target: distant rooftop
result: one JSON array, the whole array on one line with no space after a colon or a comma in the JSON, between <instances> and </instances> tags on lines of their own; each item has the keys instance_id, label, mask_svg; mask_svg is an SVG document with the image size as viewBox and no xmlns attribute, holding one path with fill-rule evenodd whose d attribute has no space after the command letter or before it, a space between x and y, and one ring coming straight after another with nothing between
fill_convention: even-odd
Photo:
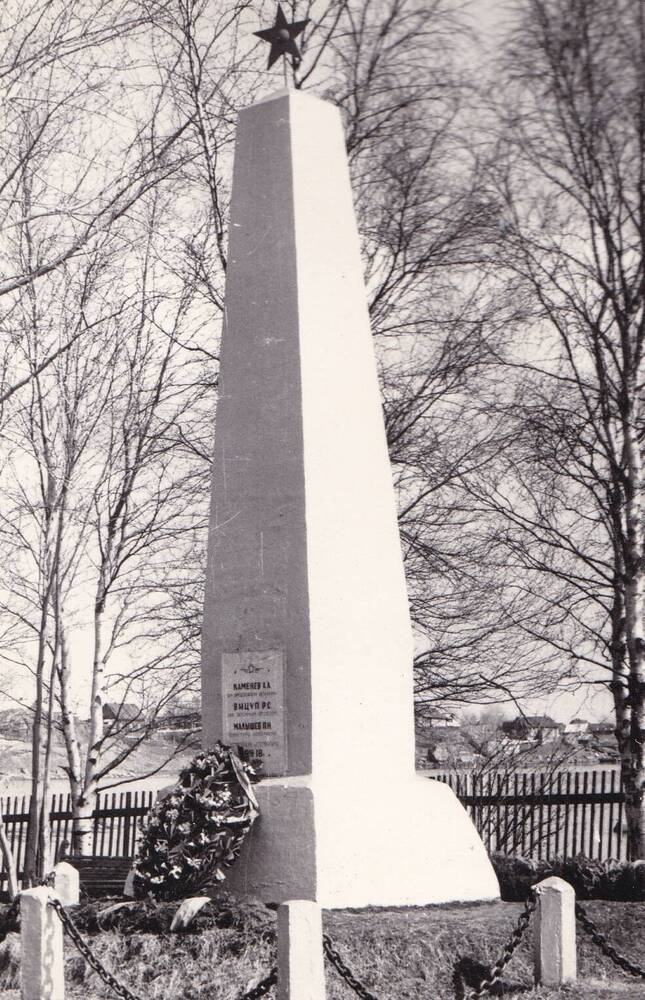
<instances>
[{"instance_id":1,"label":"distant rooftop","mask_svg":"<svg viewBox=\"0 0 645 1000\"><path fill-rule=\"evenodd\" d=\"M129 721L138 717L141 713L141 709L134 703L106 702L103 705L103 715L104 719L118 719L120 721Z\"/></svg>"},{"instance_id":2,"label":"distant rooftop","mask_svg":"<svg viewBox=\"0 0 645 1000\"><path fill-rule=\"evenodd\" d=\"M502 729L505 731L521 729L525 730L532 729L564 729L564 724L555 722L550 716L519 716L511 721L506 721L502 723Z\"/></svg>"}]
</instances>

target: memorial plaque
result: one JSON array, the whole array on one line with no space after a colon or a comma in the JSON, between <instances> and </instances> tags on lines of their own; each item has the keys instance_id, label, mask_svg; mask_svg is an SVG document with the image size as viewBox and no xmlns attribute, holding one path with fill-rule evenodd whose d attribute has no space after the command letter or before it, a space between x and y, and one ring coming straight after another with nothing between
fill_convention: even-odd
<instances>
[{"instance_id":1,"label":"memorial plaque","mask_svg":"<svg viewBox=\"0 0 645 1000\"><path fill-rule=\"evenodd\" d=\"M282 650L271 651L222 653L222 698L224 742L234 745L240 745L247 749L252 763L258 767L264 776L282 776L287 769L284 682L284 654Z\"/></svg>"}]
</instances>

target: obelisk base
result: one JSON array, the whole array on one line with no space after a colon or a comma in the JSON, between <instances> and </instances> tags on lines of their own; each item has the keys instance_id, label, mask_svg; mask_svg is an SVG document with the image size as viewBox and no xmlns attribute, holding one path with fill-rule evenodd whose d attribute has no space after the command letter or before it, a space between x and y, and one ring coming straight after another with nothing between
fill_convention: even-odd
<instances>
[{"instance_id":1,"label":"obelisk base","mask_svg":"<svg viewBox=\"0 0 645 1000\"><path fill-rule=\"evenodd\" d=\"M461 804L447 784L411 775L406 779L344 789L316 783L310 776L263 780L255 788L261 810L240 857L227 878L227 887L237 894L276 903L291 899L313 899L326 908L421 905L458 901L477 901L499 899L499 885L480 837Z\"/></svg>"}]
</instances>

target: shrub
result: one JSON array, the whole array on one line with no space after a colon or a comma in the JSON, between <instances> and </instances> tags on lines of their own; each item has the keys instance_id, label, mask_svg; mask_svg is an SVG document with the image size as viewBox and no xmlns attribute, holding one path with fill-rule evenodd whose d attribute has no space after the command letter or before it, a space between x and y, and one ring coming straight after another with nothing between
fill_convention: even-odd
<instances>
[{"instance_id":1,"label":"shrub","mask_svg":"<svg viewBox=\"0 0 645 1000\"><path fill-rule=\"evenodd\" d=\"M213 749L198 754L181 773L178 784L155 804L145 820L143 833L134 867L134 892L139 899L149 893L158 900L173 900L192 895L225 878L225 871L237 858L244 839L257 813L257 805L250 783L255 776L253 768L230 748L218 741Z\"/></svg>"},{"instance_id":2,"label":"shrub","mask_svg":"<svg viewBox=\"0 0 645 1000\"><path fill-rule=\"evenodd\" d=\"M558 857L548 860L537 861L532 859L495 854L491 859L500 884L501 898L506 901L517 901L526 899L531 886L551 876L558 876L571 884L579 899L601 899L619 901L645 901L645 862L597 861L581 855L571 858Z\"/></svg>"}]
</instances>

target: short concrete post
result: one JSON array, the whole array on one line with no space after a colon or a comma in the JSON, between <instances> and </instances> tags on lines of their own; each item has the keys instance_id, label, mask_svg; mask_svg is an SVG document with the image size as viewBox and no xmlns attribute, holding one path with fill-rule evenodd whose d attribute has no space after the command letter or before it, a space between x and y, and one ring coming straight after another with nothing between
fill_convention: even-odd
<instances>
[{"instance_id":1,"label":"short concrete post","mask_svg":"<svg viewBox=\"0 0 645 1000\"><path fill-rule=\"evenodd\" d=\"M123 889L123 895L128 898L134 899L135 897L134 882L135 872L134 868L131 868L126 878Z\"/></svg>"},{"instance_id":2,"label":"short concrete post","mask_svg":"<svg viewBox=\"0 0 645 1000\"><path fill-rule=\"evenodd\" d=\"M42 886L24 891L20 895L21 943L21 1000L64 1000L64 972L63 929L59 916L48 902L56 896L51 888Z\"/></svg>"},{"instance_id":3,"label":"short concrete post","mask_svg":"<svg viewBox=\"0 0 645 1000\"><path fill-rule=\"evenodd\" d=\"M577 976L576 961L576 939L575 894L574 888L561 878L554 876L543 881L534 887L537 895L537 908L535 912L533 934L534 958L534 977L536 983L548 986L559 986L565 983L575 981Z\"/></svg>"},{"instance_id":4,"label":"short concrete post","mask_svg":"<svg viewBox=\"0 0 645 1000\"><path fill-rule=\"evenodd\" d=\"M79 871L67 862L63 861L55 865L54 870L54 890L61 902L65 906L78 904L80 896L80 888Z\"/></svg>"},{"instance_id":5,"label":"short concrete post","mask_svg":"<svg viewBox=\"0 0 645 1000\"><path fill-rule=\"evenodd\" d=\"M278 1000L325 1000L324 957L322 943L322 918L320 906L313 901L297 900L280 904L278 911Z\"/></svg>"}]
</instances>

